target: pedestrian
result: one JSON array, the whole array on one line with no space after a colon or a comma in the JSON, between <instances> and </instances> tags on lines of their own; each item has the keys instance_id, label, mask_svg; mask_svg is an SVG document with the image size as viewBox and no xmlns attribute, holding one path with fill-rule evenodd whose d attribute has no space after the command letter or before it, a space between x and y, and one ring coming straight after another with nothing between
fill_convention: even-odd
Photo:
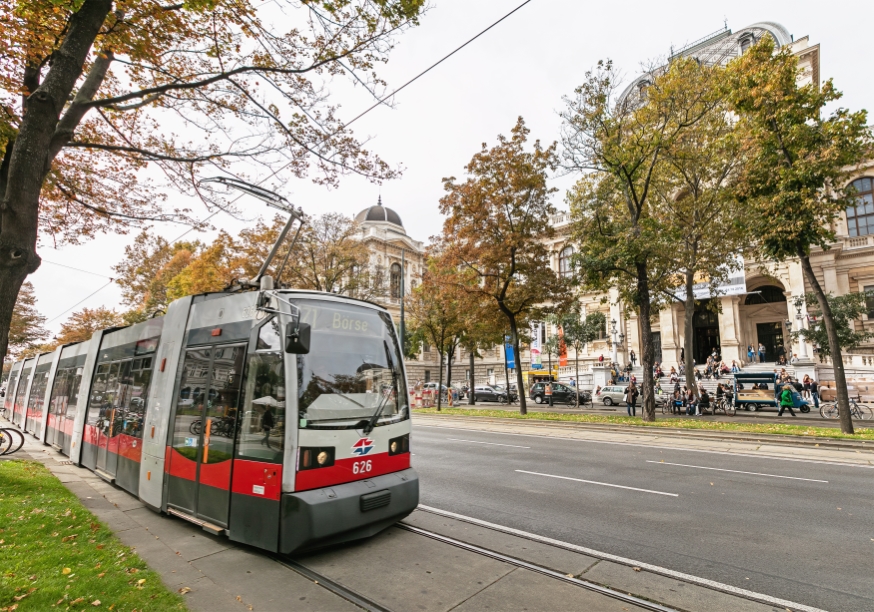
<instances>
[{"instance_id":1,"label":"pedestrian","mask_svg":"<svg viewBox=\"0 0 874 612\"><path fill-rule=\"evenodd\" d=\"M760 342L758 346L758 352L759 360L760 364L765 362L766 350L764 345Z\"/></svg>"},{"instance_id":2,"label":"pedestrian","mask_svg":"<svg viewBox=\"0 0 874 612\"><path fill-rule=\"evenodd\" d=\"M574 378L571 378L570 381L570 386L572 387L576 387L576 382Z\"/></svg>"},{"instance_id":3,"label":"pedestrian","mask_svg":"<svg viewBox=\"0 0 874 612\"><path fill-rule=\"evenodd\" d=\"M810 395L814 402L815 407L818 411L819 407L819 403L818 384L815 380L811 378L809 384L810 391Z\"/></svg>"},{"instance_id":4,"label":"pedestrian","mask_svg":"<svg viewBox=\"0 0 874 612\"><path fill-rule=\"evenodd\" d=\"M268 405L261 417L261 427L264 432L264 438L261 443L270 448L270 442L269 437L271 431L275 425L275 421L272 406Z\"/></svg>"},{"instance_id":5,"label":"pedestrian","mask_svg":"<svg viewBox=\"0 0 874 612\"><path fill-rule=\"evenodd\" d=\"M635 350L631 350L629 356L631 364L632 367L636 366L637 357L634 351Z\"/></svg>"},{"instance_id":6,"label":"pedestrian","mask_svg":"<svg viewBox=\"0 0 874 612\"><path fill-rule=\"evenodd\" d=\"M683 348L681 348L681 352L680 359L681 362L685 362L685 349Z\"/></svg>"},{"instance_id":7,"label":"pedestrian","mask_svg":"<svg viewBox=\"0 0 874 612\"><path fill-rule=\"evenodd\" d=\"M780 408L777 416L782 416L784 409L788 409L790 414L794 417L797 416L793 410L793 405L794 403L791 384L784 385L784 386L780 396Z\"/></svg>"},{"instance_id":8,"label":"pedestrian","mask_svg":"<svg viewBox=\"0 0 874 612\"><path fill-rule=\"evenodd\" d=\"M603 354L600 354L599 357L599 365L603 365L604 359L604 358Z\"/></svg>"},{"instance_id":9,"label":"pedestrian","mask_svg":"<svg viewBox=\"0 0 874 612\"><path fill-rule=\"evenodd\" d=\"M553 405L553 393L552 386L551 382L546 382L544 393L548 401L549 406L552 407Z\"/></svg>"},{"instance_id":10,"label":"pedestrian","mask_svg":"<svg viewBox=\"0 0 874 612\"><path fill-rule=\"evenodd\" d=\"M710 409L710 403L711 405L710 397L706 390L707 389L701 389L699 400L696 412L697 416L701 416L705 411Z\"/></svg>"},{"instance_id":11,"label":"pedestrian","mask_svg":"<svg viewBox=\"0 0 874 612\"><path fill-rule=\"evenodd\" d=\"M748 354L748 363L754 363L755 361L755 352L752 346L753 345L748 345L747 356Z\"/></svg>"},{"instance_id":12,"label":"pedestrian","mask_svg":"<svg viewBox=\"0 0 874 612\"><path fill-rule=\"evenodd\" d=\"M628 416L632 417L636 416L636 403L639 393L634 382L631 382L625 390L625 396Z\"/></svg>"}]
</instances>

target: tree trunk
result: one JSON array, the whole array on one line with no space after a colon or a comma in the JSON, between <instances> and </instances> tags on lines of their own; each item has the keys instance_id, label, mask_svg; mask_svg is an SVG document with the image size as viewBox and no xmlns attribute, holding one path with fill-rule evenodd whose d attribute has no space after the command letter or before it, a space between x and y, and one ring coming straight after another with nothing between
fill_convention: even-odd
<instances>
[{"instance_id":1,"label":"tree trunk","mask_svg":"<svg viewBox=\"0 0 874 612\"><path fill-rule=\"evenodd\" d=\"M696 399L698 398L698 390L694 375L694 358L693 354L694 342L693 336L694 332L693 324L695 307L694 290L694 271L687 271L685 277L686 300L685 301L685 315L684 319L685 327L685 332L684 344L685 354L686 386L691 389Z\"/></svg>"},{"instance_id":2,"label":"tree trunk","mask_svg":"<svg viewBox=\"0 0 874 612\"><path fill-rule=\"evenodd\" d=\"M520 414L525 415L527 414L526 396L524 391L521 367L521 355L519 347L519 342L517 326L515 315L507 314L510 326L512 341L514 348L516 359L516 370L517 388L520 405ZM508 394L510 391L508 384Z\"/></svg>"},{"instance_id":3,"label":"tree trunk","mask_svg":"<svg viewBox=\"0 0 874 612\"><path fill-rule=\"evenodd\" d=\"M642 417L644 421L655 421L655 405L653 375L654 352L651 329L651 304L648 280L648 267L644 262L636 265L639 321L641 334L642 354L641 358L643 371L642 376L643 397L642 408Z\"/></svg>"},{"instance_id":4,"label":"tree trunk","mask_svg":"<svg viewBox=\"0 0 874 612\"><path fill-rule=\"evenodd\" d=\"M447 401L449 402L451 391L452 365L453 357L454 357L455 347L453 346L447 353L447 368L446 377L447 397Z\"/></svg>"},{"instance_id":5,"label":"tree trunk","mask_svg":"<svg viewBox=\"0 0 874 612\"><path fill-rule=\"evenodd\" d=\"M438 378L438 385L437 389L438 393L437 402L437 411L441 411L442 398L443 376L443 351L438 351L439 364L438 371L439 371Z\"/></svg>"},{"instance_id":6,"label":"tree trunk","mask_svg":"<svg viewBox=\"0 0 874 612\"><path fill-rule=\"evenodd\" d=\"M808 256L803 249L798 248L798 253L805 276L810 284L816 297L822 313L823 322L826 328L832 360L841 431L846 434L853 434L854 430L849 405L849 398L841 350L832 312L826 296L814 273Z\"/></svg>"},{"instance_id":7,"label":"tree trunk","mask_svg":"<svg viewBox=\"0 0 874 612\"><path fill-rule=\"evenodd\" d=\"M43 182L51 166L50 152L60 116L82 71L90 49L105 19L112 7L112 0L86 0L70 18L67 32L60 47L52 56L52 61L45 79L34 91L28 92L24 105L24 116L14 142L7 143L6 157L3 162L3 189L0 193L0 354L5 358L12 314L19 290L25 278L39 267L40 259L35 250L39 224L39 200Z\"/></svg>"},{"instance_id":8,"label":"tree trunk","mask_svg":"<svg viewBox=\"0 0 874 612\"><path fill-rule=\"evenodd\" d=\"M475 405L474 388L475 359L474 350L471 350L469 354L470 376L468 386L468 405Z\"/></svg>"},{"instance_id":9,"label":"tree trunk","mask_svg":"<svg viewBox=\"0 0 874 612\"><path fill-rule=\"evenodd\" d=\"M579 349L575 346L575 407L578 409L579 405L580 385L579 376L578 355Z\"/></svg>"}]
</instances>

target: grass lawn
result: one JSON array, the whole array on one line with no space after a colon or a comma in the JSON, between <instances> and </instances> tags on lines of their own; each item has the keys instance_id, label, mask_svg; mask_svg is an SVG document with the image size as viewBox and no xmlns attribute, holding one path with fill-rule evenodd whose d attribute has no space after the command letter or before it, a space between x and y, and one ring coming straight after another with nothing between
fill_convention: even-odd
<instances>
[{"instance_id":1,"label":"grass lawn","mask_svg":"<svg viewBox=\"0 0 874 612\"><path fill-rule=\"evenodd\" d=\"M63 610L111 610L115 612L186 610L181 596L167 590L153 571L89 512L65 486L40 463L28 461L2 461L0 465L0 612Z\"/></svg>"},{"instance_id":2,"label":"grass lawn","mask_svg":"<svg viewBox=\"0 0 874 612\"><path fill-rule=\"evenodd\" d=\"M529 420L538 420L621 425L647 427L703 430L827 438L853 440L874 440L874 428L861 428L854 423L856 433L852 435L842 434L839 429L777 423L771 424L739 423L678 419L658 419L653 422L645 422L639 417L531 412L523 416L517 411L444 408L439 412L434 408L413 409L414 413L434 415L484 417Z\"/></svg>"}]
</instances>

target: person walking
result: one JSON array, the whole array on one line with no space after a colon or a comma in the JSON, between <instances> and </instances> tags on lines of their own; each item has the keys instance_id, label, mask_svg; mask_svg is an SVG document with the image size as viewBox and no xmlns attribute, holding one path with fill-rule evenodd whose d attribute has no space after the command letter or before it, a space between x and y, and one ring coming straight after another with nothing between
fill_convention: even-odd
<instances>
[{"instance_id":1,"label":"person walking","mask_svg":"<svg viewBox=\"0 0 874 612\"><path fill-rule=\"evenodd\" d=\"M811 378L809 383L810 397L813 399L815 407L818 411L819 407L819 403L818 384L815 380Z\"/></svg>"},{"instance_id":2,"label":"person walking","mask_svg":"<svg viewBox=\"0 0 874 612\"><path fill-rule=\"evenodd\" d=\"M803 388L802 394L803 398L807 399L811 399L810 387L811 379L809 375L805 374L802 382Z\"/></svg>"},{"instance_id":3,"label":"person walking","mask_svg":"<svg viewBox=\"0 0 874 612\"><path fill-rule=\"evenodd\" d=\"M797 416L793 410L793 404L794 404L791 384L785 384L780 395L780 408L778 413L778 417L782 415L786 408L789 412L793 417Z\"/></svg>"},{"instance_id":4,"label":"person walking","mask_svg":"<svg viewBox=\"0 0 874 612\"><path fill-rule=\"evenodd\" d=\"M552 407L553 405L553 393L552 386L551 382L547 382L545 386L544 393L548 401L549 406Z\"/></svg>"},{"instance_id":5,"label":"person walking","mask_svg":"<svg viewBox=\"0 0 874 612\"><path fill-rule=\"evenodd\" d=\"M766 352L765 346L760 342L758 346L758 352L759 360L760 364L765 362Z\"/></svg>"},{"instance_id":6,"label":"person walking","mask_svg":"<svg viewBox=\"0 0 874 612\"><path fill-rule=\"evenodd\" d=\"M748 362L750 363L754 363L755 361L755 352L752 346L753 345L748 345L748 352L747 350L748 358Z\"/></svg>"},{"instance_id":7,"label":"person walking","mask_svg":"<svg viewBox=\"0 0 874 612\"><path fill-rule=\"evenodd\" d=\"M633 382L625 389L625 393L628 416L636 417L636 403L639 393L634 382Z\"/></svg>"},{"instance_id":8,"label":"person walking","mask_svg":"<svg viewBox=\"0 0 874 612\"><path fill-rule=\"evenodd\" d=\"M633 367L637 366L636 365L637 358L635 353L632 349L629 354L629 358L631 363L632 368Z\"/></svg>"}]
</instances>

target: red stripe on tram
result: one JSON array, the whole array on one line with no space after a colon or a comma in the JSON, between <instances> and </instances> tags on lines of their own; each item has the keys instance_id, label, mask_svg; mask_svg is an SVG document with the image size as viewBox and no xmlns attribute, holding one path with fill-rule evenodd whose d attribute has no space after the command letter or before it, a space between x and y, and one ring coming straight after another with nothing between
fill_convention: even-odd
<instances>
[{"instance_id":1,"label":"red stripe on tram","mask_svg":"<svg viewBox=\"0 0 874 612\"><path fill-rule=\"evenodd\" d=\"M142 446L142 441L139 439L125 434L121 434L117 437L118 439L117 446L118 450L117 454L120 456L136 462L141 462Z\"/></svg>"},{"instance_id":2,"label":"red stripe on tram","mask_svg":"<svg viewBox=\"0 0 874 612\"><path fill-rule=\"evenodd\" d=\"M373 455L335 460L334 466L308 470L298 471L296 476L295 491L302 491L360 480L404 470L410 467L410 454L406 453L390 456L387 452Z\"/></svg>"},{"instance_id":3,"label":"red stripe on tram","mask_svg":"<svg viewBox=\"0 0 874 612\"><path fill-rule=\"evenodd\" d=\"M199 483L201 484L225 490L230 489L231 466L232 460L228 459L217 463L200 464Z\"/></svg>"},{"instance_id":4,"label":"red stripe on tram","mask_svg":"<svg viewBox=\"0 0 874 612\"><path fill-rule=\"evenodd\" d=\"M185 457L172 447L166 447L165 464L165 471L172 476L192 481L196 480L197 466L196 462Z\"/></svg>"},{"instance_id":5,"label":"red stripe on tram","mask_svg":"<svg viewBox=\"0 0 874 612\"><path fill-rule=\"evenodd\" d=\"M278 501L281 494L282 464L260 462L240 459L236 459L234 463L232 492Z\"/></svg>"}]
</instances>

